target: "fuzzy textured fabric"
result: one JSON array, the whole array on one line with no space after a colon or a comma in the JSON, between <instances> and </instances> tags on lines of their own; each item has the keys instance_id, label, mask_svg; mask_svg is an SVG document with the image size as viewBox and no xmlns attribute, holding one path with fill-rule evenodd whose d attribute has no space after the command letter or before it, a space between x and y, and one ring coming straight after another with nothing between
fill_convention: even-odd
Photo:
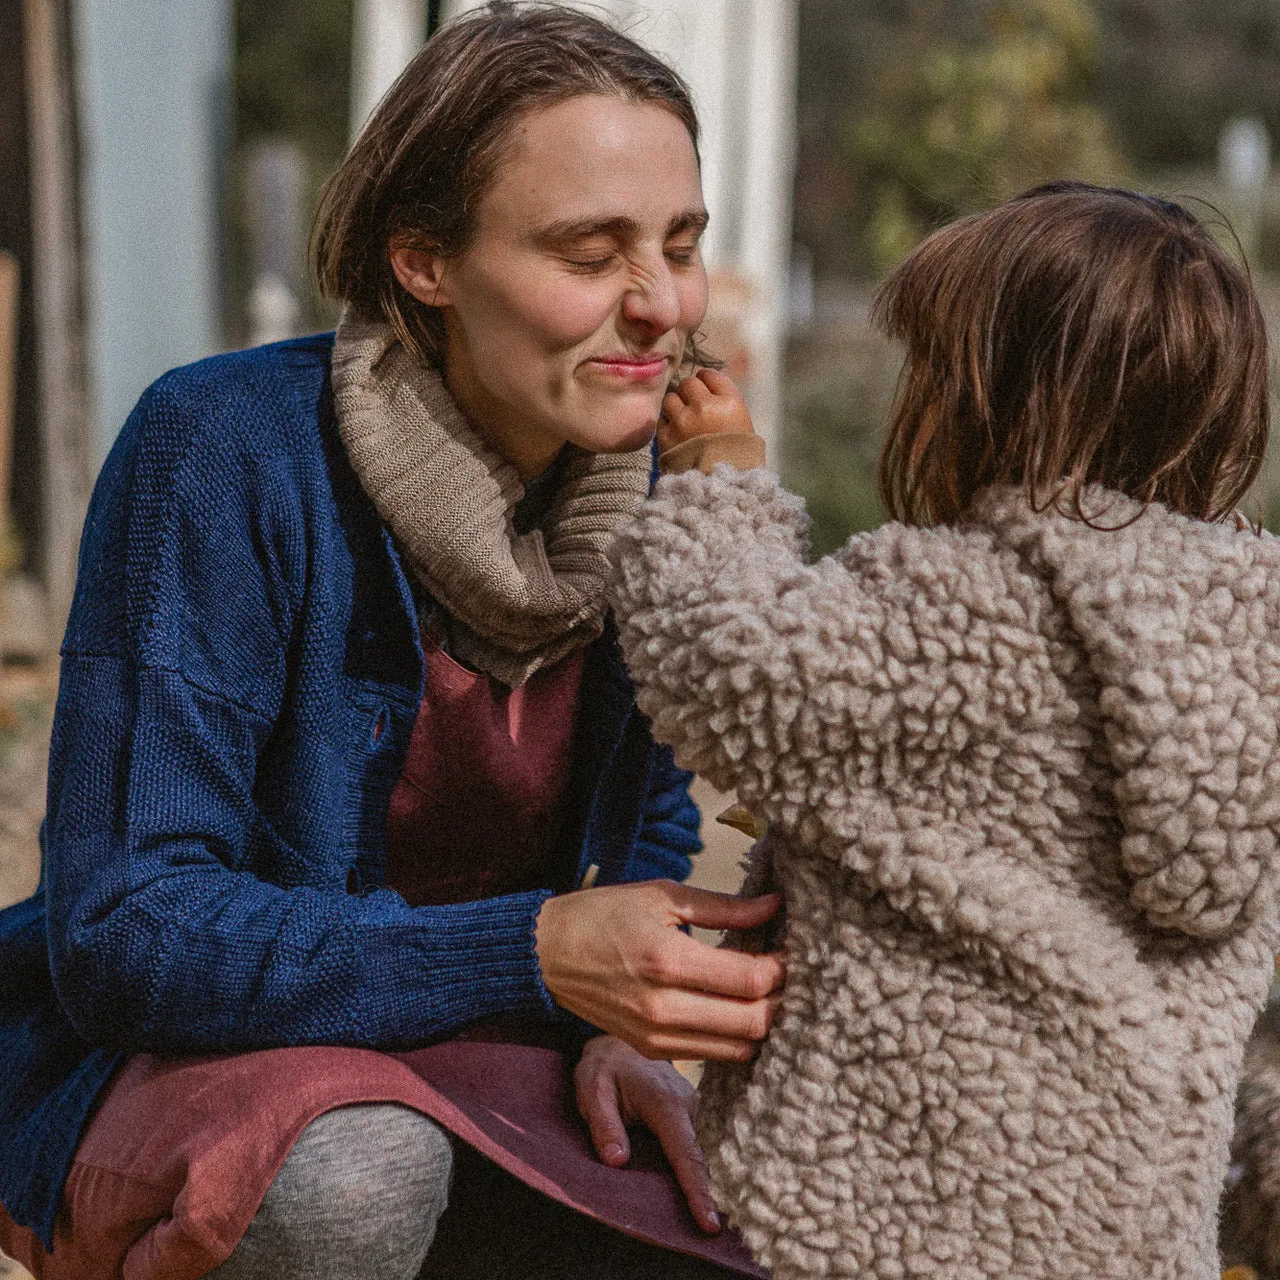
<instances>
[{"instance_id":1,"label":"fuzzy textured fabric","mask_svg":"<svg viewBox=\"0 0 1280 1280\"><path fill-rule=\"evenodd\" d=\"M364 488L397 539L412 570L452 618L451 639L457 658L513 687L602 634L607 550L616 523L636 510L649 491L652 465L650 447L622 454L579 453L573 458L542 528L518 535L512 527L512 512L525 491L517 471L486 444L463 417L438 375L408 353L387 323L362 320L348 312L337 330L331 376L341 438Z\"/></svg>"},{"instance_id":2,"label":"fuzzy textured fabric","mask_svg":"<svg viewBox=\"0 0 1280 1280\"><path fill-rule=\"evenodd\" d=\"M699 1124L718 1201L777 1280L817 1277L1217 1280L1216 1214L1245 1039L1266 995L1274 951L1280 778L1280 543L1268 536L1190 520L1158 507L1110 532L1031 508L1010 490L984 493L964 525L929 530L889 524L806 566L803 506L763 470L668 476L616 545L612 595L640 705L680 759L769 821L751 880L774 876L785 894L786 989L769 1038L750 1067L708 1067ZM1093 490L1088 501L1114 527L1139 512L1128 498Z\"/></svg>"}]
</instances>

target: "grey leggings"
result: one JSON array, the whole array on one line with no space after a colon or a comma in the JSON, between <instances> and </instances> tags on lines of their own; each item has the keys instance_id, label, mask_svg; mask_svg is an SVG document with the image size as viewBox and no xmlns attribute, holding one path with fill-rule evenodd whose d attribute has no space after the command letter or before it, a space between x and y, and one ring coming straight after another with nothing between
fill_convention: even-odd
<instances>
[{"instance_id":1,"label":"grey leggings","mask_svg":"<svg viewBox=\"0 0 1280 1280\"><path fill-rule=\"evenodd\" d=\"M588 1220L531 1190L464 1146L418 1112L395 1104L363 1104L330 1111L308 1125L274 1180L246 1234L227 1260L208 1274L211 1280L481 1280L721 1280L731 1274L711 1264L645 1245ZM451 1184L458 1193L445 1213Z\"/></svg>"},{"instance_id":2,"label":"grey leggings","mask_svg":"<svg viewBox=\"0 0 1280 1280\"><path fill-rule=\"evenodd\" d=\"M248 1230L227 1261L207 1274L217 1280L332 1280L361 1277L371 1280L414 1280L422 1266L448 1198L453 1158L451 1140L434 1122L410 1108L391 1104L360 1104L329 1111L308 1124L274 1180Z\"/></svg>"}]
</instances>

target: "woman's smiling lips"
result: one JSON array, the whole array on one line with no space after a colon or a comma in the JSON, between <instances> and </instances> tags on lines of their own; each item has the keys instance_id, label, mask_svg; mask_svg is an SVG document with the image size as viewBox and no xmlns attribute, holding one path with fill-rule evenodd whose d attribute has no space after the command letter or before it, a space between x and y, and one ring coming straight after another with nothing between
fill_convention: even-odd
<instances>
[{"instance_id":1,"label":"woman's smiling lips","mask_svg":"<svg viewBox=\"0 0 1280 1280\"><path fill-rule=\"evenodd\" d=\"M670 357L662 355L632 356L621 354L611 354L586 361L586 367L622 381L642 383L666 377L671 361Z\"/></svg>"}]
</instances>

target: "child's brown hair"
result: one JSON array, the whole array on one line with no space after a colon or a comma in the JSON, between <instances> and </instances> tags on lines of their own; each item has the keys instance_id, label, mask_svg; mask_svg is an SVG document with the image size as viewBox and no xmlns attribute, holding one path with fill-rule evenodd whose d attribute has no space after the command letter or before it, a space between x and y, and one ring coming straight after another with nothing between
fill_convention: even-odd
<instances>
[{"instance_id":1,"label":"child's brown hair","mask_svg":"<svg viewBox=\"0 0 1280 1280\"><path fill-rule=\"evenodd\" d=\"M881 497L894 517L918 524L959 518L979 490L996 483L1020 487L1038 510L1051 505L1082 518L1082 488L1097 484L1203 519L1219 520L1231 512L1258 472L1269 427L1265 325L1246 270L1236 264L1192 215L1176 204L1126 190L1064 181L1041 186L931 234L885 281L875 296L873 319L908 349L879 465Z\"/></svg>"}]
</instances>

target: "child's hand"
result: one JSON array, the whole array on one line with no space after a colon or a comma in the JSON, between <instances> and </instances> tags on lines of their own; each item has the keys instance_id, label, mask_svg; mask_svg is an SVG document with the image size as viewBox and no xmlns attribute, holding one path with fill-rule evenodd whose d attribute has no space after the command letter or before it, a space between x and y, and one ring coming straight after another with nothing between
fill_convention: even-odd
<instances>
[{"instance_id":1,"label":"child's hand","mask_svg":"<svg viewBox=\"0 0 1280 1280\"><path fill-rule=\"evenodd\" d=\"M750 416L742 396L731 379L719 371L703 368L694 376L686 378L664 398L657 434L659 450L665 451L697 436L711 434L754 434Z\"/></svg>"}]
</instances>

